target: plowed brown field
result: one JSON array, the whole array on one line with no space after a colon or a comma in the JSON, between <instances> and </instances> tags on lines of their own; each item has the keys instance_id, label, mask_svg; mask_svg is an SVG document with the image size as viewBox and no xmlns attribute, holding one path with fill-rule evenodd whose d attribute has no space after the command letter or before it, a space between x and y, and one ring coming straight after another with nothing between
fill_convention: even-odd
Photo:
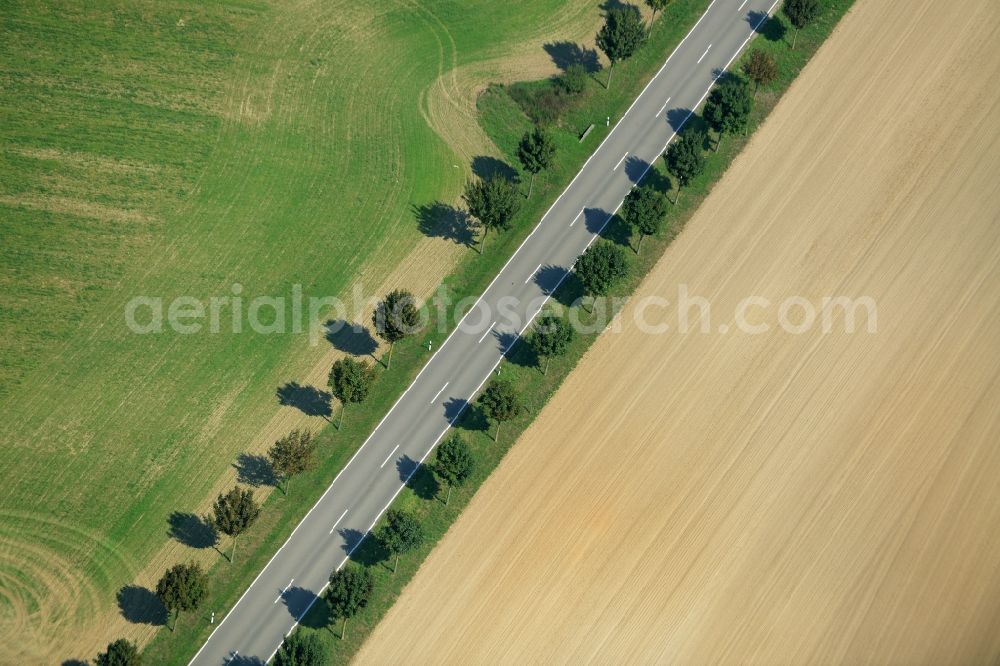
<instances>
[{"instance_id":1,"label":"plowed brown field","mask_svg":"<svg viewBox=\"0 0 1000 666\"><path fill-rule=\"evenodd\" d=\"M359 655L361 663L577 662L756 663L997 663L1000 656L1000 174L1000 5L995 0L859 0L623 312L623 332L604 334L447 535ZM777 328L774 309L754 309L754 323L772 323L768 334L719 333L741 299L754 294L777 303L788 297L871 296L878 305L877 333L812 330L796 336ZM675 299L679 283L712 302L712 333L651 335L638 331L631 314L645 295Z\"/></svg>"}]
</instances>

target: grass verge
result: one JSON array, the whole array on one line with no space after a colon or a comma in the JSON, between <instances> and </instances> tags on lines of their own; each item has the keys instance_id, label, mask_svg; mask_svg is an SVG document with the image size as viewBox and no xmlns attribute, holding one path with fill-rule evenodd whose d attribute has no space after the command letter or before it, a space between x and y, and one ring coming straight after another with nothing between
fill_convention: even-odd
<instances>
[{"instance_id":1,"label":"grass verge","mask_svg":"<svg viewBox=\"0 0 1000 666\"><path fill-rule=\"evenodd\" d=\"M456 426L477 453L477 471L465 486L455 491L448 507L438 498L440 488L430 472L421 468L393 506L417 514L428 538L420 549L403 557L395 574L379 545L369 538L353 555L354 565L370 566L377 582L371 604L350 622L346 640L341 640L324 604L318 602L303 620L301 631L316 632L329 647L332 663L346 663L351 659L461 511L590 346L600 330L576 337L565 357L553 361L547 375L543 375L524 344L515 345L501 373L522 388L527 412L504 427L500 442L495 442L479 409L468 409ZM211 570L211 596L201 611L182 616L176 633L162 632L144 651L150 663L185 663L210 633L209 615L224 616L342 466L363 441L427 360L426 339L419 337L397 345L391 373L383 374L369 402L350 411L342 432L330 427L320 434L321 451L329 452L317 469L296 479L290 496L272 493L259 522L240 544L244 558L231 565L221 559ZM557 166L536 180L536 194L521 212L511 232L492 240L483 256L470 252L446 283L460 297L480 293L609 130L600 123L583 144L577 140L579 125L622 113L705 8L708 1L672 4L655 24L649 42L634 59L616 68L615 89L602 91L595 77L587 99L553 132L560 148ZM854 0L823 0L821 17L800 32L794 52L787 48L791 33L783 19L775 17L761 28L762 36L750 45L773 54L780 68L777 80L759 92L751 123L751 130L762 123L798 74L852 4ZM751 137L727 137L718 152L708 153L705 172L685 189L678 205L671 208L665 232L644 242L642 254L633 257L631 276L610 295L622 299L635 290ZM517 141L532 123L502 87L490 87L480 99L481 124L513 164ZM606 229L604 235L615 242L629 243L631 238L618 217ZM673 187L660 160L646 177L662 188ZM579 294L578 287L569 280L557 296L561 302L572 302ZM594 320L584 311L579 318L585 324ZM737 72L742 58L733 65Z\"/></svg>"}]
</instances>

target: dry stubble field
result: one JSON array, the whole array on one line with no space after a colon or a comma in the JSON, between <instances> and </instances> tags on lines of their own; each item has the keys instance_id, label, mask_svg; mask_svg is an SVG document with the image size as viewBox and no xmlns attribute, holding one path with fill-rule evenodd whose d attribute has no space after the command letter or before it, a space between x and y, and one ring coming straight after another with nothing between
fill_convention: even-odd
<instances>
[{"instance_id":1,"label":"dry stubble field","mask_svg":"<svg viewBox=\"0 0 1000 666\"><path fill-rule=\"evenodd\" d=\"M990 0L954 3L860 0L798 80L623 313L623 332L604 334L435 551L357 658L360 663L654 661L677 663L996 663L1000 658L1000 291L1000 89L1000 6ZM735 304L751 294L779 301L790 296L872 296L878 303L878 333L643 335L631 321L639 298L655 294L674 299L680 283L712 301L712 327L731 323ZM776 312L760 309L752 319L773 323Z\"/></svg>"}]
</instances>

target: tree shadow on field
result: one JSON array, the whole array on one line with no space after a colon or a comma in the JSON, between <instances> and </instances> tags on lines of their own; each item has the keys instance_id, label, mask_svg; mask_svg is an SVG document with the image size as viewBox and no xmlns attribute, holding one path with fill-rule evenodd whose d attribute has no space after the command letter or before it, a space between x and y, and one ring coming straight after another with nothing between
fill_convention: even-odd
<instances>
[{"instance_id":1,"label":"tree shadow on field","mask_svg":"<svg viewBox=\"0 0 1000 666\"><path fill-rule=\"evenodd\" d=\"M234 466L237 472L237 480L241 483L255 487L266 486L277 486L277 478L274 473L270 460L264 456L247 453L240 453Z\"/></svg>"},{"instance_id":2,"label":"tree shadow on field","mask_svg":"<svg viewBox=\"0 0 1000 666\"><path fill-rule=\"evenodd\" d=\"M420 232L431 238L440 238L470 247L474 246L475 236L475 227L466 211L457 208L440 202L435 202L412 207Z\"/></svg>"},{"instance_id":3,"label":"tree shadow on field","mask_svg":"<svg viewBox=\"0 0 1000 666\"><path fill-rule=\"evenodd\" d=\"M373 356L378 348L378 342L367 328L358 323L353 323L339 318L339 320L328 320L324 323L325 337L332 346L342 352L356 356Z\"/></svg>"},{"instance_id":4,"label":"tree shadow on field","mask_svg":"<svg viewBox=\"0 0 1000 666\"><path fill-rule=\"evenodd\" d=\"M289 382L277 389L276 395L280 405L295 407L308 416L319 416L328 420L332 412L331 401L332 397L330 393L320 390L313 386L302 385L297 382Z\"/></svg>"},{"instance_id":5,"label":"tree shadow on field","mask_svg":"<svg viewBox=\"0 0 1000 666\"><path fill-rule=\"evenodd\" d=\"M491 156L480 155L473 158L471 165L473 173L481 179L485 180L495 175L503 177L513 183L519 183L519 176L517 171L507 163L501 160Z\"/></svg>"},{"instance_id":6,"label":"tree shadow on field","mask_svg":"<svg viewBox=\"0 0 1000 666\"><path fill-rule=\"evenodd\" d=\"M606 0L600 5L600 9L606 14L613 10L617 10L630 9L639 12L639 9L633 4L625 3L620 0Z\"/></svg>"},{"instance_id":7,"label":"tree shadow on field","mask_svg":"<svg viewBox=\"0 0 1000 666\"><path fill-rule=\"evenodd\" d=\"M543 48L550 57L557 68L564 72L572 65L578 64L583 66L587 73L593 73L600 71L601 67L596 50L585 48L575 42L569 41L560 41L543 44Z\"/></svg>"},{"instance_id":8,"label":"tree shadow on field","mask_svg":"<svg viewBox=\"0 0 1000 666\"><path fill-rule=\"evenodd\" d=\"M80 659L68 659L61 662L61 666L90 666L90 662L86 660Z\"/></svg>"},{"instance_id":9,"label":"tree shadow on field","mask_svg":"<svg viewBox=\"0 0 1000 666\"><path fill-rule=\"evenodd\" d=\"M776 42L783 40L787 33L787 28L782 20L777 17L769 17L764 11L752 11L747 16L747 21L752 29L769 41Z\"/></svg>"},{"instance_id":10,"label":"tree shadow on field","mask_svg":"<svg viewBox=\"0 0 1000 666\"><path fill-rule=\"evenodd\" d=\"M145 587L129 584L121 588L117 593L116 597L119 609L123 617L130 623L158 626L166 625L168 617L167 609L156 595Z\"/></svg>"},{"instance_id":11,"label":"tree shadow on field","mask_svg":"<svg viewBox=\"0 0 1000 666\"><path fill-rule=\"evenodd\" d=\"M209 548L216 545L218 541L218 533L214 525L205 517L192 513L175 511L168 518L170 528L168 535L183 544L192 548L200 549Z\"/></svg>"},{"instance_id":12,"label":"tree shadow on field","mask_svg":"<svg viewBox=\"0 0 1000 666\"><path fill-rule=\"evenodd\" d=\"M404 455L397 463L397 467L401 480L406 480L407 487L411 489L417 497L424 500L435 499L440 489L438 481L430 468Z\"/></svg>"}]
</instances>

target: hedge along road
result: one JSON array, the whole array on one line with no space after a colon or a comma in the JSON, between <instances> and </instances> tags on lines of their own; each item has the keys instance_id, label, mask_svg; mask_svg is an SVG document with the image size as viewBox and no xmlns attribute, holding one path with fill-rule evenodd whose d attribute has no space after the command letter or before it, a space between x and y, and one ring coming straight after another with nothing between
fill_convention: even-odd
<instances>
[{"instance_id":1,"label":"hedge along road","mask_svg":"<svg viewBox=\"0 0 1000 666\"><path fill-rule=\"evenodd\" d=\"M726 70L777 4L777 0L714 0L655 76L458 325L207 640L190 663L200 665L221 665L237 657L268 660L325 588L330 573L343 564L500 363L504 355L532 321L575 263L612 217L631 188L638 183L707 94L719 75Z\"/></svg>"}]
</instances>

